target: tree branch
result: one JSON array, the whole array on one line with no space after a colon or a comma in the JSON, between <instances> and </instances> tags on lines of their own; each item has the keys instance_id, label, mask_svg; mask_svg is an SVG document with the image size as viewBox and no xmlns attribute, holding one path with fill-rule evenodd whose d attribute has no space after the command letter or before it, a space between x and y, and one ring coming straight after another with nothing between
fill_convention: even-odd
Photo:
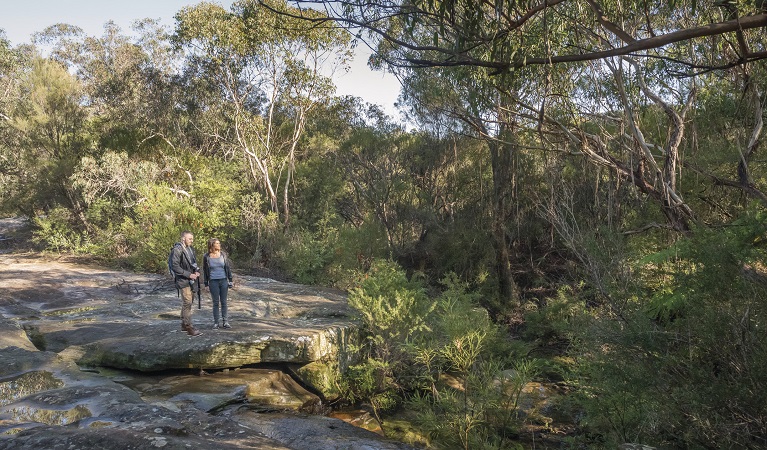
<instances>
[{"instance_id":1,"label":"tree branch","mask_svg":"<svg viewBox=\"0 0 767 450\"><path fill-rule=\"evenodd\" d=\"M589 61L628 55L640 56L636 52L660 48L670 44L687 41L702 37L721 35L733 32L741 33L746 30L767 26L767 13L763 13L737 18L722 22L680 30L643 39L636 39L619 27L605 18L600 5L593 0L588 0L600 24L628 44L621 47L572 54L545 56L538 57L529 55L517 56L508 61L490 60L474 57L468 54L480 36L464 36L467 48L451 48L435 45L420 45L414 40L396 36L389 31L388 21L399 16L407 17L411 21L417 22L418 18L430 18L430 25L455 28L454 24L445 22L422 9L400 9L382 16L367 19L363 12L376 9L375 5L352 2L344 4L361 12L356 16L339 14L330 7L329 11L337 15L321 18L296 15L290 16L316 22L332 21L353 28L364 29L395 46L419 53L432 52L442 56L441 58L421 57L404 57L392 62L394 66L410 68L470 66L492 69L491 75L496 75L527 66ZM542 2L529 10L517 20L509 23L509 28L493 37L494 41L505 39L511 31L516 29L541 11L565 0L552 0ZM753 53L745 52L731 66L736 66L749 62L767 58L767 52L762 51ZM323 4L328 8L328 1L303 1L299 0L295 3ZM394 10L393 5L378 6L379 10ZM274 11L281 14L287 13Z\"/></svg>"}]
</instances>

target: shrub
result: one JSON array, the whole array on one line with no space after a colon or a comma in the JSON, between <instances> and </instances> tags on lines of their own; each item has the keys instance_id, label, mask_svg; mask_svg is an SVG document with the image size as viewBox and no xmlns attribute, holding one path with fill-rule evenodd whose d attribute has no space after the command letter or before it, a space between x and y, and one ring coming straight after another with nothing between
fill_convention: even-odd
<instances>
[{"instance_id":1,"label":"shrub","mask_svg":"<svg viewBox=\"0 0 767 450\"><path fill-rule=\"evenodd\" d=\"M397 374L407 362L404 344L420 333L430 331L426 324L428 314L434 309L434 302L428 298L423 287L417 283L407 280L404 272L393 262L381 260L374 262L370 270L360 281L359 286L351 290L349 296L349 303L356 311L362 323L362 328L366 339L362 348L358 349L364 362L344 372L345 397L351 401L363 400L370 402L378 418L380 408L388 408L397 402L393 399L401 399L401 390L396 381Z\"/></svg>"},{"instance_id":2,"label":"shrub","mask_svg":"<svg viewBox=\"0 0 767 450\"><path fill-rule=\"evenodd\" d=\"M362 350L366 361L345 371L343 385L348 400L369 400L376 413L404 401L418 413L417 423L445 448L509 448L513 444L509 439L520 423L517 408L522 389L537 371L537 362L524 359L512 349L501 330L493 324L487 312L478 306L479 299L454 275L444 278L445 291L435 300L431 300L420 283L407 279L403 270L390 262L379 261L374 263L358 287L351 291L349 301L359 314L368 337L367 344Z\"/></svg>"},{"instance_id":3,"label":"shrub","mask_svg":"<svg viewBox=\"0 0 767 450\"><path fill-rule=\"evenodd\" d=\"M357 288L350 290L349 303L357 312L362 320L364 329L367 333L368 345L366 352L376 358L389 363L402 361L402 345L419 333L430 331L427 322L427 317L433 310L436 304L426 296L425 289L418 283L409 281L403 271L395 264L389 261L375 261Z\"/></svg>"},{"instance_id":4,"label":"shrub","mask_svg":"<svg viewBox=\"0 0 767 450\"><path fill-rule=\"evenodd\" d=\"M45 215L34 217L33 222L37 228L33 233L33 241L55 251L74 251L72 252L84 251L88 245L88 241L79 230L75 229L72 225L75 221L70 210L62 207L57 207L52 209Z\"/></svg>"},{"instance_id":5,"label":"shrub","mask_svg":"<svg viewBox=\"0 0 767 450\"><path fill-rule=\"evenodd\" d=\"M130 260L135 269L159 272L167 269L167 256L173 244L179 240L180 231L191 230L198 239L197 247L199 252L200 244L199 240L204 234L198 231L205 228L206 215L192 203L191 199L174 193L166 185L158 184L142 188L142 193L147 200L134 208L135 218L126 218L122 225L121 230L125 236L132 250Z\"/></svg>"},{"instance_id":6,"label":"shrub","mask_svg":"<svg viewBox=\"0 0 767 450\"><path fill-rule=\"evenodd\" d=\"M646 300L632 302L619 318L609 313L598 316L579 334L584 344L577 355L582 364L579 371L580 397L587 413L582 425L609 448L624 442L638 442L665 448L764 448L767 442L767 380L763 375L767 369L767 282L763 271L764 252L761 243L766 229L764 217L757 214L747 216L721 230L696 230L695 234L680 241L671 249L640 261L638 269L652 274L647 281L662 272L666 283L648 285Z\"/></svg>"},{"instance_id":7,"label":"shrub","mask_svg":"<svg viewBox=\"0 0 767 450\"><path fill-rule=\"evenodd\" d=\"M308 231L303 230L287 235L283 241L283 245L277 248L274 255L281 269L285 271L296 282L304 284L328 284L325 275L325 269L332 254L331 246L332 242L320 238Z\"/></svg>"}]
</instances>

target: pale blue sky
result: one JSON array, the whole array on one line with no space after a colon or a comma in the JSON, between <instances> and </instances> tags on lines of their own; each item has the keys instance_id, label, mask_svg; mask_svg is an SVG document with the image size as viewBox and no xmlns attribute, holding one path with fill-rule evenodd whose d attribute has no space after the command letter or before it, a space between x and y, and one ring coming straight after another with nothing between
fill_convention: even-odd
<instances>
[{"instance_id":1,"label":"pale blue sky","mask_svg":"<svg viewBox=\"0 0 767 450\"><path fill-rule=\"evenodd\" d=\"M146 18L159 19L163 25L174 26L174 14L184 6L198 4L198 0L28 0L0 0L0 28L4 30L8 39L15 45L30 42L31 35L57 23L65 23L81 27L87 35L101 36L103 32L103 25L111 19L126 33L130 32L131 23L136 20ZM361 97L367 101L381 105L390 115L397 116L393 106L399 91L399 84L393 76L371 71L367 66L366 62L370 54L365 46L361 44L358 48L358 54L352 64L350 73L335 78L339 95L353 95ZM228 9L233 1L213 0Z\"/></svg>"}]
</instances>

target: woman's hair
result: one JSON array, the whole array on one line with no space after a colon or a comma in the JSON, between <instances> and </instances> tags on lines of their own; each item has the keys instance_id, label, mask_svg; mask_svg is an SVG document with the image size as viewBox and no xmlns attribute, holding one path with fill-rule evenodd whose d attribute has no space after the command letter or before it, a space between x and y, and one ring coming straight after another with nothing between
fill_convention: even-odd
<instances>
[{"instance_id":1,"label":"woman's hair","mask_svg":"<svg viewBox=\"0 0 767 450\"><path fill-rule=\"evenodd\" d=\"M215 238L210 238L208 241L208 251L210 254L213 250L213 247L216 242L220 243L219 239Z\"/></svg>"}]
</instances>

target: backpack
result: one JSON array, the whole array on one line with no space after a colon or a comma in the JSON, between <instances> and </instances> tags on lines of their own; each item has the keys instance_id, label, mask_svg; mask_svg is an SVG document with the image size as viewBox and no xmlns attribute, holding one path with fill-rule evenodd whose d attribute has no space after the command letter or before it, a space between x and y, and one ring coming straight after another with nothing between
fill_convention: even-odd
<instances>
[{"instance_id":1,"label":"backpack","mask_svg":"<svg viewBox=\"0 0 767 450\"><path fill-rule=\"evenodd\" d=\"M171 247L169 255L167 261L168 271L170 276L175 280L175 273L172 266L173 252L175 247L175 243L173 247Z\"/></svg>"},{"instance_id":2,"label":"backpack","mask_svg":"<svg viewBox=\"0 0 767 450\"><path fill-rule=\"evenodd\" d=\"M175 284L176 275L173 269L173 254L175 247L175 246L179 244L177 242L170 250L167 262L168 270L170 276L174 281ZM180 297L180 291L177 286L177 296Z\"/></svg>"}]
</instances>

